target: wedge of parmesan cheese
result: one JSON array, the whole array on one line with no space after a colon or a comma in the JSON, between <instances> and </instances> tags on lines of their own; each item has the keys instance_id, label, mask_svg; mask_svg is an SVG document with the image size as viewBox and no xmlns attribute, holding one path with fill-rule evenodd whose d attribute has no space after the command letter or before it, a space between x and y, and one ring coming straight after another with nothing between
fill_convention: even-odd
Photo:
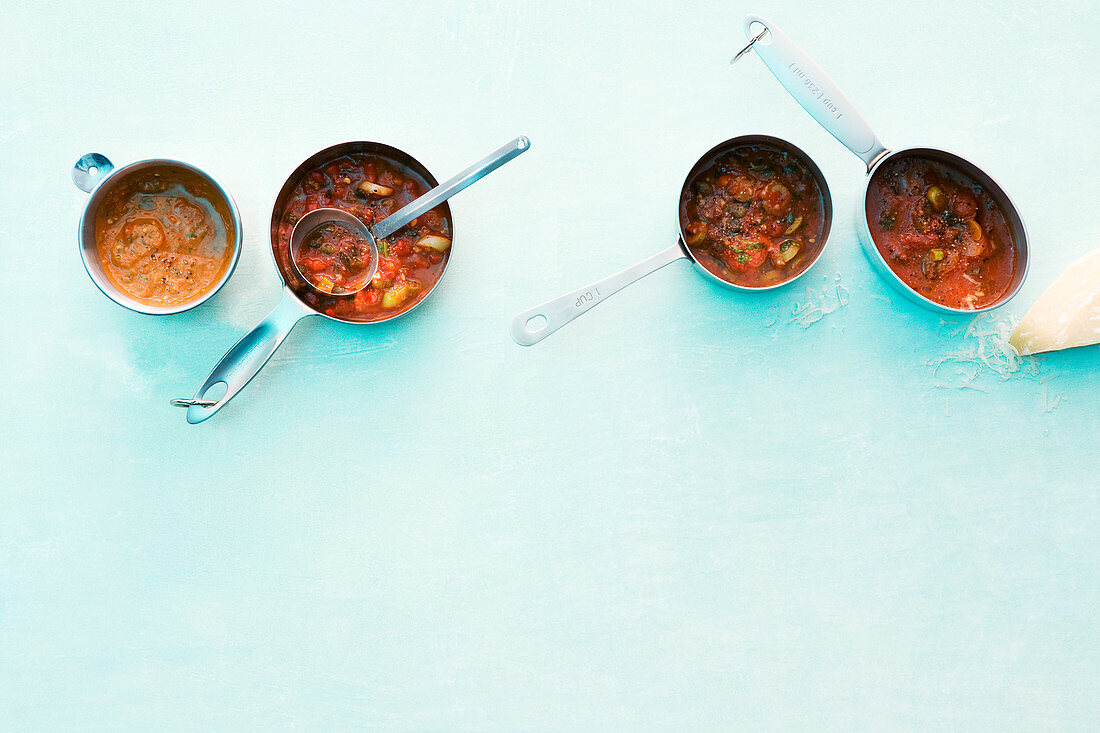
<instances>
[{"instance_id":1,"label":"wedge of parmesan cheese","mask_svg":"<svg viewBox=\"0 0 1100 733\"><path fill-rule=\"evenodd\" d=\"M1022 355L1052 351L1100 343L1100 249L1074 262L1039 298L1022 319L1011 336L1010 343Z\"/></svg>"}]
</instances>

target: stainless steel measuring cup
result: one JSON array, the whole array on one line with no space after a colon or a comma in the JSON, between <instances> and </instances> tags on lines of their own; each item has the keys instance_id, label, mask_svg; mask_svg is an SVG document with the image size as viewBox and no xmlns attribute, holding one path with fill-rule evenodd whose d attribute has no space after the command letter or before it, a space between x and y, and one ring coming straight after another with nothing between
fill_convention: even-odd
<instances>
[{"instance_id":1,"label":"stainless steel measuring cup","mask_svg":"<svg viewBox=\"0 0 1100 733\"><path fill-rule=\"evenodd\" d=\"M109 298L123 307L141 313L155 315L169 315L186 311L199 305L215 295L231 277L240 257L243 235L239 212L234 201L224 186L210 174L188 163L173 159L143 159L116 168L106 156L99 153L87 153L74 164L71 174L74 184L83 191L90 194L79 223L78 238L83 265L94 284ZM95 230L96 213L114 184L133 172L160 166L181 168L205 180L222 199L230 219L224 223L228 240L227 245L232 247L232 258L224 273L207 292L192 300L174 305L162 306L145 303L132 297L113 284L107 277L98 254Z\"/></svg>"},{"instance_id":2,"label":"stainless steel measuring cup","mask_svg":"<svg viewBox=\"0 0 1100 733\"><path fill-rule=\"evenodd\" d=\"M823 203L822 230L819 247L803 270L789 279L768 286L752 287L741 285L722 279L703 266L687 246L683 220L679 220L679 236L676 244L618 273L524 311L514 317L511 326L511 335L518 345L529 346L537 343L623 288L679 259L686 259L693 263L696 271L709 281L733 290L758 292L783 287L799 279L810 269L824 250L830 232L832 215L832 203L830 191L821 171L807 154L787 141L766 135L743 135L720 143L699 158L686 175L681 190L681 199L698 172L709 166L716 157L736 147L757 144L771 146L787 153L803 164L812 176L821 193Z\"/></svg>"},{"instance_id":3,"label":"stainless steel measuring cup","mask_svg":"<svg viewBox=\"0 0 1100 733\"><path fill-rule=\"evenodd\" d=\"M777 27L759 15L750 14L743 20L743 27L750 44L779 82L817 122L866 164L867 176L863 193L858 202L857 218L858 236L867 258L878 275L907 299L937 312L975 314L1002 306L1017 293L1026 278L1029 265L1027 230L1017 208L1003 188L987 173L969 160L955 153L936 148L913 147L890 150L885 147L840 89L808 55ZM949 307L927 298L904 282L890 267L873 241L867 219L867 199L874 173L889 161L909 157L934 160L962 172L982 186L1001 207L1013 234L1016 266L1012 281L1000 299L980 308L966 309Z\"/></svg>"}]
</instances>

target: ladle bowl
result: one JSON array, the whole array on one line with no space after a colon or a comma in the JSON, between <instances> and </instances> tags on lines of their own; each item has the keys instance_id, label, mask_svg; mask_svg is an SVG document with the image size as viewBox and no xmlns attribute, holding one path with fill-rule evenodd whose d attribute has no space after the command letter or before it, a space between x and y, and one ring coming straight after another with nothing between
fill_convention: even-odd
<instances>
[{"instance_id":1,"label":"ladle bowl","mask_svg":"<svg viewBox=\"0 0 1100 733\"><path fill-rule=\"evenodd\" d=\"M355 215L340 209L330 208L321 208L308 212L296 223L292 232L289 250L290 260L300 277L320 292L330 296L335 292L319 287L310 274L303 272L299 261L301 249L310 235L326 225L338 225L363 238L369 251L369 262L366 268L355 276L355 286L344 288L338 295L350 295L360 291L370 283L378 269L379 255L377 243L369 227Z\"/></svg>"}]
</instances>

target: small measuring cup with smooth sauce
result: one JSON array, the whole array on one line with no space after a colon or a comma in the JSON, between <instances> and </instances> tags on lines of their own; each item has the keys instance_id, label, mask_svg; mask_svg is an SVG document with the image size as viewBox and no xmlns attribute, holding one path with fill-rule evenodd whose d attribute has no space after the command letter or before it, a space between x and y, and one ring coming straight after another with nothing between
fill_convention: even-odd
<instances>
[{"instance_id":1,"label":"small measuring cup with smooth sauce","mask_svg":"<svg viewBox=\"0 0 1100 733\"><path fill-rule=\"evenodd\" d=\"M512 319L511 336L519 345L532 346L628 285L679 259L688 259L702 277L725 288L742 291L762 291L784 286L804 275L823 252L831 227L832 205L829 189L820 168L801 150L783 139L762 135L746 135L730 139L709 150L692 166L681 187L678 240L674 245L625 270L524 311Z\"/></svg>"}]
</instances>

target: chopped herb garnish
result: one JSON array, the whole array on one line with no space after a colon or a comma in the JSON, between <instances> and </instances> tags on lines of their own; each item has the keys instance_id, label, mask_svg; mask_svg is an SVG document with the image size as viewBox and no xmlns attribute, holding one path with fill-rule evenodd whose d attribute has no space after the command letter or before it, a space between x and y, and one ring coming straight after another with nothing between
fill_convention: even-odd
<instances>
[{"instance_id":1,"label":"chopped herb garnish","mask_svg":"<svg viewBox=\"0 0 1100 733\"><path fill-rule=\"evenodd\" d=\"M769 164L757 161L757 162L749 164L748 169L749 171L767 179L771 177L774 173L774 168Z\"/></svg>"}]
</instances>

